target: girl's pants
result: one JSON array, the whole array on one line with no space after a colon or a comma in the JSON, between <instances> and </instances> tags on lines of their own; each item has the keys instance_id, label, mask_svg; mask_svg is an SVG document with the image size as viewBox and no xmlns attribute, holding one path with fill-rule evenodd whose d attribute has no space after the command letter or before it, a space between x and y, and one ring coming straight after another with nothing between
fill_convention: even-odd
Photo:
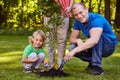
<instances>
[{"instance_id":1,"label":"girl's pants","mask_svg":"<svg viewBox=\"0 0 120 80\"><path fill-rule=\"evenodd\" d=\"M32 53L28 56L28 60L29 58L30 60L35 58L37 55L39 58L36 62L32 63L23 63L24 68L26 69L35 68L39 68L40 66L40 65L44 59L45 55L44 53L39 53L38 55L34 52Z\"/></svg>"}]
</instances>

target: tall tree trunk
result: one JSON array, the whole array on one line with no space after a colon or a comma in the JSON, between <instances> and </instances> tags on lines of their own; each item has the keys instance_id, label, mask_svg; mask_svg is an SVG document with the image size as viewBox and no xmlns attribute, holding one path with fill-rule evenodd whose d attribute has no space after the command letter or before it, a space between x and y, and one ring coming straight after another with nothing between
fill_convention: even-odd
<instances>
[{"instance_id":1,"label":"tall tree trunk","mask_svg":"<svg viewBox=\"0 0 120 80\"><path fill-rule=\"evenodd\" d=\"M106 19L110 22L108 23L111 23L110 10L110 0L105 0L105 15Z\"/></svg>"},{"instance_id":2,"label":"tall tree trunk","mask_svg":"<svg viewBox=\"0 0 120 80\"><path fill-rule=\"evenodd\" d=\"M3 9L4 13L4 16L5 14L4 19L6 28L9 28L8 23L8 16L10 8L10 3L6 3L8 2L5 0L4 1L4 7L3 5L4 11Z\"/></svg>"},{"instance_id":3,"label":"tall tree trunk","mask_svg":"<svg viewBox=\"0 0 120 80\"><path fill-rule=\"evenodd\" d=\"M92 12L92 8L91 3L93 1L90 0L89 3L89 11Z\"/></svg>"},{"instance_id":4,"label":"tall tree trunk","mask_svg":"<svg viewBox=\"0 0 120 80\"><path fill-rule=\"evenodd\" d=\"M98 13L100 13L100 9L102 0L100 0L98 6Z\"/></svg>"},{"instance_id":5,"label":"tall tree trunk","mask_svg":"<svg viewBox=\"0 0 120 80\"><path fill-rule=\"evenodd\" d=\"M120 5L120 0L115 1L118 2L116 4L116 8L115 21L115 30L117 34L118 40L120 40L120 8L119 3Z\"/></svg>"},{"instance_id":6,"label":"tall tree trunk","mask_svg":"<svg viewBox=\"0 0 120 80\"><path fill-rule=\"evenodd\" d=\"M81 0L82 4L84 1L85 0Z\"/></svg>"},{"instance_id":7,"label":"tall tree trunk","mask_svg":"<svg viewBox=\"0 0 120 80\"><path fill-rule=\"evenodd\" d=\"M22 0L22 4L21 15L22 13L21 18L21 27L24 28L24 26L23 21L24 23L23 18L23 9L24 5L23 7L24 3L23 5L23 0Z\"/></svg>"}]
</instances>

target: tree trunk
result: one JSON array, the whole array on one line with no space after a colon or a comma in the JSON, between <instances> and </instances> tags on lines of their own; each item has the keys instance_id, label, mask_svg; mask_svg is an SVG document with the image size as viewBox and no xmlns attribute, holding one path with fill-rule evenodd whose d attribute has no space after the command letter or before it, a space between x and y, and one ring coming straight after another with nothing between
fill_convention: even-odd
<instances>
[{"instance_id":1,"label":"tree trunk","mask_svg":"<svg viewBox=\"0 0 120 80\"><path fill-rule=\"evenodd\" d=\"M120 5L120 0L115 1L118 2L116 4L116 8L115 21L114 20L115 26L115 30L119 41L120 39L120 8L119 3Z\"/></svg>"},{"instance_id":2,"label":"tree trunk","mask_svg":"<svg viewBox=\"0 0 120 80\"><path fill-rule=\"evenodd\" d=\"M110 23L111 23L110 12L110 0L105 0L105 17L109 22Z\"/></svg>"},{"instance_id":3,"label":"tree trunk","mask_svg":"<svg viewBox=\"0 0 120 80\"><path fill-rule=\"evenodd\" d=\"M91 0L89 2L89 11L92 12Z\"/></svg>"},{"instance_id":4,"label":"tree trunk","mask_svg":"<svg viewBox=\"0 0 120 80\"><path fill-rule=\"evenodd\" d=\"M100 9L102 0L100 0L98 6L98 13L101 14Z\"/></svg>"}]
</instances>

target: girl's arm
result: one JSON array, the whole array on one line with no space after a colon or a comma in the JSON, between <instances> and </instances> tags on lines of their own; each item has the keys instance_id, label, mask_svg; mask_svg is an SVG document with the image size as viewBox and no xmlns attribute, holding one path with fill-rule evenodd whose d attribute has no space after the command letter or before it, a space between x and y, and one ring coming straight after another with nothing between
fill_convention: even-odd
<instances>
[{"instance_id":1,"label":"girl's arm","mask_svg":"<svg viewBox=\"0 0 120 80\"><path fill-rule=\"evenodd\" d=\"M31 59L31 60L24 56L22 58L22 62L25 63L29 63L36 62L38 59L38 57L37 57L33 59Z\"/></svg>"}]
</instances>

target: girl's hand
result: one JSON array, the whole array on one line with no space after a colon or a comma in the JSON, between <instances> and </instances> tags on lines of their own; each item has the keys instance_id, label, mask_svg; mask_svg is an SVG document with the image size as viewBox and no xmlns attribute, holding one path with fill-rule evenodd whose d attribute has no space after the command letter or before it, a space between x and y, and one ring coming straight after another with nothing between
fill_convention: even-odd
<instances>
[{"instance_id":1,"label":"girl's hand","mask_svg":"<svg viewBox=\"0 0 120 80\"><path fill-rule=\"evenodd\" d=\"M45 58L43 61L44 64L48 64L47 60Z\"/></svg>"}]
</instances>

